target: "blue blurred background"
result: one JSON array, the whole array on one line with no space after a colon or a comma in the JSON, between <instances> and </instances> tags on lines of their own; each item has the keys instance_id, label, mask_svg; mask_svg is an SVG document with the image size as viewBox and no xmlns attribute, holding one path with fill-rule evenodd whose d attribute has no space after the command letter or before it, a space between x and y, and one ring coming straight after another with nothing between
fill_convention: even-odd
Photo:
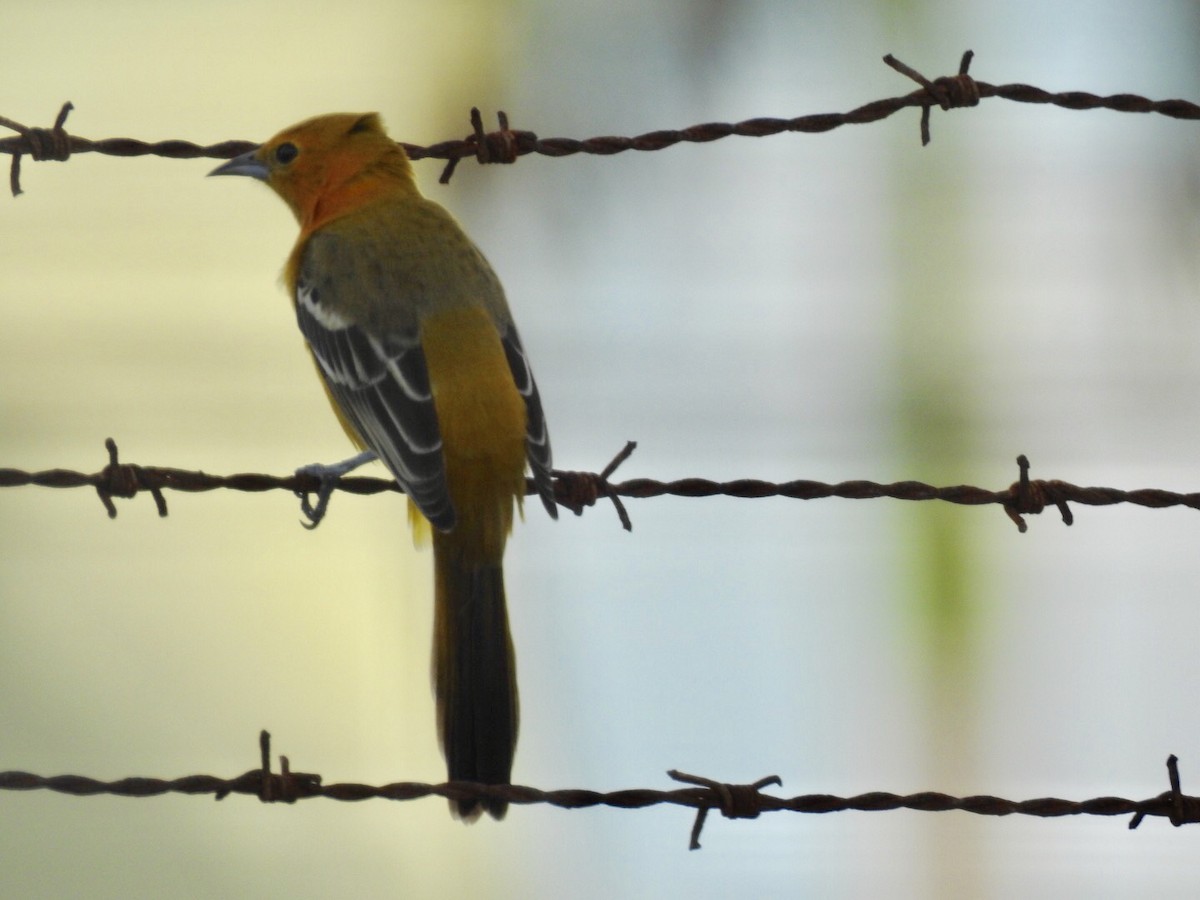
<instances>
[{"instance_id":1,"label":"blue blurred background","mask_svg":"<svg viewBox=\"0 0 1200 900\"><path fill-rule=\"evenodd\" d=\"M915 110L869 126L600 157L526 158L509 168L462 165L449 187L437 185L440 162L417 163L422 189L461 218L503 278L539 379L560 468L598 470L630 438L640 445L619 476L1011 483L1022 451L1038 476L1084 484L1197 490L1195 449L1200 440L1200 175L1195 123L1102 111L1078 112L989 100L973 111L934 112L932 145L920 147ZM1051 511L1020 536L1000 510L882 502L711 499L631 501L632 535L605 506L553 523L532 506L506 561L524 710L515 779L542 788L670 787L668 767L734 782L780 774L784 793L936 790L1012 797L1150 796L1166 789L1165 756L1180 753L1185 791L1199 772L1196 513L1081 507L1070 530ZM10 0L5 9L2 115L47 125L64 99L76 103L68 127L82 136L259 140L316 112L381 110L396 139L425 144L466 134L472 104L546 137L637 133L704 122L839 111L914 88L879 61L889 51L931 77L953 73L968 47L980 81L1199 100L1200 8L1193 2L568 2L161 3ZM0 768L109 777L240 773L256 765L260 727L296 768L336 781L442 780L428 684L430 557L411 548L402 501L338 496L326 524L309 534L286 494L170 495L166 521L143 496L109 522L88 492L24 488L0 495ZM461 827L439 801L264 806L252 800L73 798L40 792L0 796L3 896L854 897L1191 897L1200 872L1195 833L1153 819L1131 834L1122 819L983 819L959 813L772 814L748 823L709 818L702 853L687 853L688 811L515 808L504 823ZM313 375L277 277L296 230L284 207L258 185L202 177L215 163L83 156L62 165L24 163L24 197L0 199L0 466L99 470L110 434L131 463L280 474L348 451Z\"/></svg>"}]
</instances>

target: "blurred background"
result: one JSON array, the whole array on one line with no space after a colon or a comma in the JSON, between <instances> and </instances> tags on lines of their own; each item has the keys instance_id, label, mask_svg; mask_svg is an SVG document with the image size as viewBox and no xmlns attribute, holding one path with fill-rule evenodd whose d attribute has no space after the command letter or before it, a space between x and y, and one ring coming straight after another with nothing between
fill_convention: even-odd
<instances>
[{"instance_id":1,"label":"blurred background","mask_svg":"<svg viewBox=\"0 0 1200 900\"><path fill-rule=\"evenodd\" d=\"M461 218L503 279L541 386L559 467L597 471L630 438L639 446L618 476L963 482L1001 489L1016 478L1015 456L1029 454L1035 476L1086 484L1196 490L1200 433L1200 172L1195 123L1103 111L1081 112L987 100L978 109L933 114L933 144L920 147L917 111L821 135L740 139L611 157L525 158L513 167L462 166L446 188L437 161L416 164L422 189ZM533 503L506 560L524 711L514 779L540 788L669 788L668 767L737 783L780 774L783 794L936 791L1030 797L1151 796L1167 788L1165 756L1179 753L1185 792L1200 779L1197 520L1194 511L1080 507L1069 530L1051 510L1020 536L1002 512L900 501L631 500L632 535L605 506L552 523ZM76 104L67 126L80 136L260 140L316 112L380 110L396 139L424 144L466 135L471 105L544 136L628 135L704 122L841 111L915 87L879 61L889 51L931 77L953 73L969 47L980 81L1200 100L1200 7L1191 2L595 2L152 3L9 0L4 11L3 116L48 126L63 100ZM142 496L109 521L91 492L20 488L0 496L0 768L98 777L236 775L257 765L257 731L267 727L294 767L339 782L442 781L429 687L430 557L413 549L399 499L336 496L327 522L310 534L288 494L170 494L167 520ZM689 811L514 808L505 822L460 826L439 800L265 806L250 798L78 798L38 792L0 795L3 896L1006 897L1192 896L1200 870L1196 830L1092 818L1044 820L903 812L708 820L701 853L686 852ZM108 435L129 462L226 472L290 470L349 451L312 373L278 276L296 231L287 209L261 185L203 178L216 162L79 156L65 165L24 163L24 196L0 201L0 467L101 469Z\"/></svg>"}]
</instances>

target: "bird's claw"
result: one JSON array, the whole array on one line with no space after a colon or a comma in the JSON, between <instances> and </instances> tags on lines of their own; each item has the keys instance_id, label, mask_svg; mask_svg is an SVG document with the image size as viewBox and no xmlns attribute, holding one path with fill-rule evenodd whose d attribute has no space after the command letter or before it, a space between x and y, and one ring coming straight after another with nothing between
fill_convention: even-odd
<instances>
[{"instance_id":1,"label":"bird's claw","mask_svg":"<svg viewBox=\"0 0 1200 900\"><path fill-rule=\"evenodd\" d=\"M376 458L374 452L366 451L354 457L331 465L316 463L303 466L295 470L295 476L300 477L305 476L316 478L320 484L315 492L297 490L293 493L301 500L301 511L308 522L300 522L307 530L313 530L318 526L325 516L331 497L341 478L359 466ZM311 493L316 493L316 505L312 504L309 498Z\"/></svg>"},{"instance_id":2,"label":"bird's claw","mask_svg":"<svg viewBox=\"0 0 1200 900\"><path fill-rule=\"evenodd\" d=\"M295 472L295 476L309 476L318 479L319 485L315 492L316 501L315 505L309 500L312 492L300 490L293 492L300 499L302 515L308 520L300 523L307 529L312 530L318 526L326 514L329 502L340 479L347 470L338 465L330 466L319 464L311 464L298 468Z\"/></svg>"}]
</instances>

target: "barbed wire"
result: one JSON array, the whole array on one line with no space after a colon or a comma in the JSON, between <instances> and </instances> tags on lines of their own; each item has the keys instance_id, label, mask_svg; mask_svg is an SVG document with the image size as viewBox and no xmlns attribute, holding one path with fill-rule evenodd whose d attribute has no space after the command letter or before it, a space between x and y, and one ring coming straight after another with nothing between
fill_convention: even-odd
<instances>
[{"instance_id":1,"label":"barbed wire","mask_svg":"<svg viewBox=\"0 0 1200 900\"><path fill-rule=\"evenodd\" d=\"M621 498L645 499L664 496L699 498L722 496L744 499L778 497L802 500L835 498L862 500L888 498L909 501L941 501L965 506L1000 505L1022 534L1027 530L1026 515L1036 515L1053 505L1067 526L1075 522L1070 502L1094 507L1127 503L1151 509L1183 507L1200 511L1200 492L1182 493L1156 488L1128 490L1106 487L1083 487L1059 480L1030 479L1030 462L1023 454L1017 457L1019 479L1002 491L966 485L940 487L917 481L887 483L859 480L831 483L799 479L780 483L748 478L720 482L694 476L666 482L642 477L614 483L610 478L636 448L636 442L629 441L599 473L553 470L556 502L578 515L601 499L611 501L625 530L632 530L632 522ZM317 491L321 484L314 475L299 473L289 476L246 473L223 476L192 470L121 463L116 442L110 437L104 442L110 460L102 470L90 474L59 468L32 472L14 468L0 468L0 488L32 485L53 488L94 487L110 518L118 516L113 498L132 498L143 491L152 494L160 517L169 514L163 491L204 492L222 489L250 492L285 490L302 497ZM353 494L370 495L386 492L403 493L394 479L356 476L339 479L335 489ZM535 493L533 482L527 479L526 494Z\"/></svg>"},{"instance_id":2,"label":"barbed wire","mask_svg":"<svg viewBox=\"0 0 1200 900\"><path fill-rule=\"evenodd\" d=\"M432 796L453 800L501 800L516 805L542 804L567 809L601 806L623 809L639 809L659 805L675 805L697 810L689 841L689 849L700 849L699 837L710 809L732 819L753 819L766 812L786 811L815 814L851 811L874 812L901 810L940 812L955 810L983 816L1017 815L1048 818L1075 816L1131 816L1128 827L1135 830L1147 815L1167 818L1175 827L1200 822L1200 798L1183 794L1176 755L1167 758L1169 790L1143 801L1107 796L1078 801L1049 797L1015 801L991 795L953 796L935 791L904 794L875 791L847 797L829 794L813 794L779 797L761 792L768 786L783 787L779 776L766 777L750 784L730 784L669 769L667 776L690 787L671 789L627 789L605 792L582 789L543 790L525 785L493 785L456 781L442 783L396 782L378 786L353 783L324 784L320 774L292 772L288 757L280 756L280 773L271 772L270 734L264 730L259 737L260 766L232 779L197 774L173 779L133 777L107 782L80 775L41 776L23 771L0 771L0 790L20 791L47 790L78 796L111 795L140 799L170 793L213 796L219 801L232 794L256 795L263 803L291 803L317 797L348 802L376 799L410 801Z\"/></svg>"},{"instance_id":3,"label":"barbed wire","mask_svg":"<svg viewBox=\"0 0 1200 900\"><path fill-rule=\"evenodd\" d=\"M659 151L680 143L704 143L731 136L764 137L785 133L823 133L846 125L875 123L907 108L921 107L920 129L922 144L930 143L930 112L935 105L944 110L978 105L982 99L999 98L1020 103L1047 104L1070 110L1106 109L1126 113L1152 113L1178 119L1200 120L1200 105L1181 99L1153 100L1130 92L1104 96L1082 91L1053 92L1022 83L996 85L976 80L967 73L974 54L969 50L963 55L957 75L929 79L889 54L883 61L921 86L911 93L868 103L846 112L802 115L792 118L758 117L734 123L703 123L680 129L657 130L631 137L601 136L586 139L540 138L532 131L510 129L507 114L498 112L499 130L486 132L478 108L471 111L472 133L463 139L445 141L426 146L400 142L412 159L447 159L440 181L448 182L459 160L473 155L479 163L512 163L523 155L534 154L557 158L575 154L612 155L631 150L647 152ZM20 165L23 155L37 161L64 161L76 154L92 152L123 157L150 155L175 159L209 158L228 159L256 148L257 141L228 140L206 145L175 139L153 142L123 137L93 140L68 133L64 124L73 104L64 104L51 128L29 127L0 115L0 125L18 133L0 140L0 153L11 154L10 188L14 197L20 194Z\"/></svg>"},{"instance_id":4,"label":"barbed wire","mask_svg":"<svg viewBox=\"0 0 1200 900\"><path fill-rule=\"evenodd\" d=\"M271 772L270 735L260 734L261 766L234 778L194 775L171 779L135 777L106 782L80 775L41 776L23 771L0 771L0 791L48 790L78 796L150 797L170 793L213 795L218 801L232 794L255 795L263 802L292 802L317 797L349 802L377 798L405 802L435 795L450 800L503 800L515 805L543 804L566 809L604 806L629 810L668 804L696 810L688 846L695 850L710 809L728 818L755 818L766 812L826 813L848 811L961 811L982 816L1131 816L1128 828L1137 828L1146 815L1164 817L1177 827L1200 821L1200 798L1182 794L1177 757L1167 758L1170 789L1144 801L1107 796L1078 801L1049 797L1015 801L991 795L953 796L935 791L904 794L876 791L849 796L816 793L777 798L762 789L783 784L776 775L748 784L729 784L672 770L667 775L688 786L674 789L628 789L606 792L581 789L542 790L531 786L401 782L376 786L352 783L324 784L319 774L292 772L287 756L280 757L280 773ZM1152 113L1178 119L1200 120L1200 106L1181 99L1156 101L1130 93L1101 96L1081 91L1052 92L1021 83L994 85L968 75L973 53L966 51L957 75L929 79L888 54L883 61L921 86L913 92L864 104L847 112L812 114L789 118L759 117L732 123L706 123L626 137L540 138L532 131L510 129L507 114L498 112L498 131L486 131L478 108L471 111L471 135L426 146L401 142L411 159L446 159L441 181L448 182L459 160L473 155L479 163L512 163L528 153L559 158L580 153L609 156L628 151L656 152L681 143L704 143L731 136L764 137L785 133L823 133L846 125L875 123L906 109L920 107L921 144L929 144L931 110L971 107L990 97L1075 110L1104 109L1129 113ZM610 478L637 446L631 442L599 473L555 471L555 500L578 514L601 499L609 499L627 531L633 526L621 498L729 496L739 498L938 500L961 505L999 504L1022 533L1028 529L1024 517L1054 505L1067 526L1074 522L1069 503L1097 506L1129 503L1153 509L1181 506L1200 510L1200 493L1084 487L1057 480L1029 479L1029 460L1018 456L1019 479L999 492L967 485L940 487L912 480L885 484L862 480L844 482L682 479L667 482L641 477L614 483ZM274 476L252 473L218 476L198 471L120 463L116 442L106 440L110 462L92 475L60 468L33 472L0 467L0 486L93 487L112 519L118 514L113 500L149 491L161 516L168 514L164 490L199 492L221 489L255 492L285 490L302 495L318 489L313 475ZM232 139L205 145L177 139L152 142L123 137L94 140L67 133L65 125L73 104L65 103L51 128L28 127L0 115L0 124L17 135L0 139L0 153L11 154L10 190L19 196L21 158L62 161L87 152L126 157L149 155L175 159L228 159L253 149L258 142ZM363 495L400 491L391 478L347 477L338 482L337 490Z\"/></svg>"}]
</instances>

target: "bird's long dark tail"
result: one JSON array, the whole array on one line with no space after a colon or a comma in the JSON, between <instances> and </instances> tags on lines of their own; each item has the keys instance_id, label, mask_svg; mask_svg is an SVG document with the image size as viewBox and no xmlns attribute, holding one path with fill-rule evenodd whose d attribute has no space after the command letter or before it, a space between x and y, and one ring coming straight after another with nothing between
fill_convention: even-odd
<instances>
[{"instance_id":1,"label":"bird's long dark tail","mask_svg":"<svg viewBox=\"0 0 1200 900\"><path fill-rule=\"evenodd\" d=\"M501 563L465 562L447 536L435 532L435 607L433 673L440 737L450 779L491 784L509 784L518 730L518 698L514 650L509 629ZM497 800L451 800L451 811L466 821L474 821L484 809L497 820L505 815L508 803Z\"/></svg>"}]
</instances>

